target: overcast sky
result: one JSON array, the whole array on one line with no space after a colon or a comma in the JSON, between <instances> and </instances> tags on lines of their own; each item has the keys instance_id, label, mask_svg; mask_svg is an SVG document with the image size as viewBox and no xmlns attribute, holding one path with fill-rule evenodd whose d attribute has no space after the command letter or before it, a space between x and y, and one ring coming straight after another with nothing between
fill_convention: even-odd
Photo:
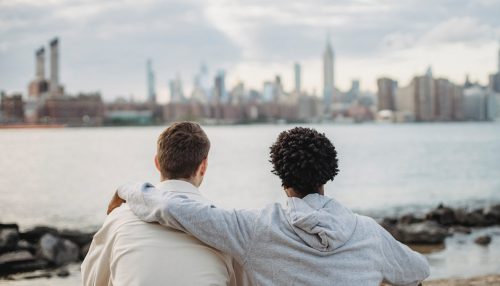
<instances>
[{"instance_id":1,"label":"overcast sky","mask_svg":"<svg viewBox=\"0 0 500 286\"><path fill-rule=\"evenodd\" d=\"M212 75L221 68L227 71L226 85L229 89L240 79L249 87L261 88L263 81L273 79L276 74L281 75L286 89L293 87L293 65L296 61L302 64L304 89L320 93L322 84L322 53L329 32L336 58L335 69L337 87L347 90L352 79L361 79L361 88L376 91L376 79L381 76L390 76L405 86L414 75L424 73L427 66L432 65L435 76L443 76L461 84L468 73L472 79L486 84L488 74L496 72L500 34L500 0L402 0L398 1L372 0L347 1L343 0L273 0L168 1L146 0L107 1L95 0L38 0L34 1L0 0L0 90L26 92L27 84L34 76L34 51L55 36L60 37L61 51L61 80L69 93L100 90L107 101L119 96L146 98L146 60L151 57L156 75L156 86L161 100L166 101L168 97L167 81L179 74L188 92L201 62L206 62Z\"/></svg>"}]
</instances>

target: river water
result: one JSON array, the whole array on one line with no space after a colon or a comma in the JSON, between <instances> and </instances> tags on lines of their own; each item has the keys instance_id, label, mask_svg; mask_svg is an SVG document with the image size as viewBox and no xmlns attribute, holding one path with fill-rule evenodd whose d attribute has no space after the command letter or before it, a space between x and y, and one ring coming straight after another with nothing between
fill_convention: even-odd
<instances>
[{"instance_id":1,"label":"river water","mask_svg":"<svg viewBox=\"0 0 500 286\"><path fill-rule=\"evenodd\" d=\"M429 209L441 202L453 206L480 206L500 202L500 122L487 123L405 124L309 125L328 135L339 152L340 172L333 182L326 184L326 193L358 212L375 216L381 216ZM104 219L107 204L117 186L127 182L144 181L157 182L159 177L153 163L157 137L164 127L123 127L119 128L97 128L0 130L0 222L17 222L23 228L44 224L70 228L97 229ZM221 207L256 208L274 201L284 202L284 195L278 178L270 172L269 147L280 132L294 126L290 125L251 125L247 126L210 126L204 127L213 145L209 155L209 169L200 191ZM451 271L436 271L438 278L455 274ZM492 246L487 256L495 249L497 258L500 248ZM443 255L445 261L454 255ZM446 269L441 263L440 269Z\"/></svg>"}]
</instances>

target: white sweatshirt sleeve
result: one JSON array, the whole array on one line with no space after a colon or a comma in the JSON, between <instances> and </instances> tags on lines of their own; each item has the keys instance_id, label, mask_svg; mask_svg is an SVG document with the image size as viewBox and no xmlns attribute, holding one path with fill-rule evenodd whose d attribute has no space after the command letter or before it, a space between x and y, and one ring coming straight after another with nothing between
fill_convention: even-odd
<instances>
[{"instance_id":1,"label":"white sweatshirt sleeve","mask_svg":"<svg viewBox=\"0 0 500 286\"><path fill-rule=\"evenodd\" d=\"M386 230L379 226L381 252L383 261L382 273L384 277L384 280L394 285L418 285L429 276L430 272L429 265L425 257L419 253L412 250L407 246L399 242L389 234Z\"/></svg>"},{"instance_id":2,"label":"white sweatshirt sleeve","mask_svg":"<svg viewBox=\"0 0 500 286\"><path fill-rule=\"evenodd\" d=\"M246 210L227 210L218 208L211 204L200 200L191 199L180 193L172 193L162 196L160 191L156 189L150 184L145 184L132 186L119 189L118 193L121 198L126 200L131 210L142 220L150 222L157 222L163 225L181 230L190 233L204 243L230 255L242 264L245 263L246 254L251 245L251 241L254 234L257 216L257 212Z\"/></svg>"}]
</instances>

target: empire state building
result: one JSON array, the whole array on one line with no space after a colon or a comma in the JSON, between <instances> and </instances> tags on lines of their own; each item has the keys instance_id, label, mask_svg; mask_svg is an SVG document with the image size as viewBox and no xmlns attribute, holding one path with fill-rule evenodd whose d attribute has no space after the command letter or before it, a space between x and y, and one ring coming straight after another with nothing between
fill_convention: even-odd
<instances>
[{"instance_id":1,"label":"empire state building","mask_svg":"<svg viewBox=\"0 0 500 286\"><path fill-rule=\"evenodd\" d=\"M334 81L334 55L332 47L328 37L326 47L323 56L323 75L324 85L323 92L324 102L323 100L324 105L324 109L325 113L331 112L331 107L334 97L335 90Z\"/></svg>"}]
</instances>

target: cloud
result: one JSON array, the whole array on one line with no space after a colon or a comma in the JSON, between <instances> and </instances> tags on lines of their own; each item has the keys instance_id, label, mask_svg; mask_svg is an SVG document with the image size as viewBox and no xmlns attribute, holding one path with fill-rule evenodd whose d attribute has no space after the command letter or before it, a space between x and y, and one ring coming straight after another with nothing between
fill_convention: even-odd
<instances>
[{"instance_id":1,"label":"cloud","mask_svg":"<svg viewBox=\"0 0 500 286\"><path fill-rule=\"evenodd\" d=\"M455 43L459 42L464 43L471 43L475 44L482 43L486 41L490 41L496 37L500 36L500 27L493 27L487 24L481 23L478 19L471 17L463 17L461 18L452 18L439 23L421 37L421 42L427 44L451 43Z\"/></svg>"},{"instance_id":2,"label":"cloud","mask_svg":"<svg viewBox=\"0 0 500 286\"><path fill-rule=\"evenodd\" d=\"M188 87L201 61L207 62L212 71L222 68L229 72L228 78L238 78L259 88L264 80L270 80L273 74L282 73L285 80L291 77L291 67L295 60L304 64L305 87L311 89L321 90L321 55L329 32L336 56L339 84L346 90L352 77L359 77L364 83L373 83L378 75L387 73L386 67L396 74L407 74L406 70L420 67L408 66L419 62L430 63L433 54L445 55L447 48L456 48L469 56L473 56L475 47L488 52L497 43L500 25L500 0L404 0L400 1L380 0L276 0L272 1L254 0L170 0L166 1L154 0L135 1L131 0L40 0L36 1L14 0L0 1L0 89L23 91L33 76L33 53L40 45L46 45L50 37L59 36L61 40L61 78L70 92L100 89L108 100L118 95L135 94L137 98L145 96L145 62L148 57L154 60L158 89L166 90L166 82L180 72ZM362 63L374 63L377 67L366 67ZM398 61L405 63L397 73Z\"/></svg>"}]
</instances>

